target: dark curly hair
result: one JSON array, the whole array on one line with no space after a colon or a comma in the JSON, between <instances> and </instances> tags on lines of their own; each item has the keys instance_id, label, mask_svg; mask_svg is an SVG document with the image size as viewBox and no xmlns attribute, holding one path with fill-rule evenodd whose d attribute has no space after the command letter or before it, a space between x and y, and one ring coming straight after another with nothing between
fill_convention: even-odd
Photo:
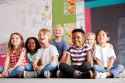
<instances>
[{"instance_id":1,"label":"dark curly hair","mask_svg":"<svg viewBox=\"0 0 125 83\"><path fill-rule=\"evenodd\" d=\"M27 39L25 43L25 47L28 53L29 51L31 53L32 52L28 47L29 40L32 39L35 41L36 49L35 47L35 52L33 53L37 52L37 51L40 47L40 45L38 39L35 37L31 37L27 38Z\"/></svg>"}]
</instances>

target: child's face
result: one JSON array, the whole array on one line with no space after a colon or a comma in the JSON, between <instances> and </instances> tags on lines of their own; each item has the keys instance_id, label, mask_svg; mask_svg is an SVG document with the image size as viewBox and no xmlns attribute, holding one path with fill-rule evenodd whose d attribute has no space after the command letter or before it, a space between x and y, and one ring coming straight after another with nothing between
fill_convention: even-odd
<instances>
[{"instance_id":1,"label":"child's face","mask_svg":"<svg viewBox=\"0 0 125 83\"><path fill-rule=\"evenodd\" d=\"M33 39L29 39L28 44L28 48L31 50L35 50L36 46L35 41Z\"/></svg>"},{"instance_id":2,"label":"child's face","mask_svg":"<svg viewBox=\"0 0 125 83\"><path fill-rule=\"evenodd\" d=\"M49 35L50 37L49 33L40 32L39 35L39 39L40 43L46 44L45 43L49 42Z\"/></svg>"},{"instance_id":3,"label":"child's face","mask_svg":"<svg viewBox=\"0 0 125 83\"><path fill-rule=\"evenodd\" d=\"M99 44L103 44L107 42L108 40L107 33L103 31L100 31L97 36L97 41Z\"/></svg>"},{"instance_id":4,"label":"child's face","mask_svg":"<svg viewBox=\"0 0 125 83\"><path fill-rule=\"evenodd\" d=\"M76 32L72 34L72 40L73 44L79 47L83 46L83 44L85 40L85 36L80 32Z\"/></svg>"},{"instance_id":5,"label":"child's face","mask_svg":"<svg viewBox=\"0 0 125 83\"><path fill-rule=\"evenodd\" d=\"M13 36L12 34L11 40L11 44L16 47L19 46L20 46L21 42L21 39L19 35L14 34Z\"/></svg>"},{"instance_id":6,"label":"child's face","mask_svg":"<svg viewBox=\"0 0 125 83\"><path fill-rule=\"evenodd\" d=\"M95 35L90 35L92 34L88 35L86 39L86 43L92 46L95 44Z\"/></svg>"},{"instance_id":7,"label":"child's face","mask_svg":"<svg viewBox=\"0 0 125 83\"><path fill-rule=\"evenodd\" d=\"M62 27L58 27L60 28L54 28L54 35L57 37L59 37L63 36L63 32L64 32Z\"/></svg>"}]
</instances>

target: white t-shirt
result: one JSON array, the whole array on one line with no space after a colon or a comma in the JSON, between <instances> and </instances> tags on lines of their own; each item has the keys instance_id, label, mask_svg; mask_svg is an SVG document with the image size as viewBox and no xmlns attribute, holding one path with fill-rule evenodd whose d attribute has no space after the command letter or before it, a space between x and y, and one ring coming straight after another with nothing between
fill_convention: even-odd
<instances>
[{"instance_id":1,"label":"white t-shirt","mask_svg":"<svg viewBox=\"0 0 125 83\"><path fill-rule=\"evenodd\" d=\"M37 61L39 59L41 59L42 63L44 66L51 63L51 64L56 65L58 64L58 58L59 54L56 47L52 45L51 45L47 48L40 48L38 51L38 55L36 57ZM53 55L54 59L52 62L51 60Z\"/></svg>"},{"instance_id":2,"label":"white t-shirt","mask_svg":"<svg viewBox=\"0 0 125 83\"><path fill-rule=\"evenodd\" d=\"M99 59L104 65L106 67L107 67L108 61L109 58L112 57L116 58L116 56L112 45L109 45L105 47L102 47L98 45L96 45L95 53L95 57Z\"/></svg>"}]
</instances>

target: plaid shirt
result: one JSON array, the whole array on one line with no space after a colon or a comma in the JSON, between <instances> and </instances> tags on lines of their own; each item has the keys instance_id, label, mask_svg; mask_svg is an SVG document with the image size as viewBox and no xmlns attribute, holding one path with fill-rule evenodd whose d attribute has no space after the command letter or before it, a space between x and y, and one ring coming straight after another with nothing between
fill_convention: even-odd
<instances>
[{"instance_id":1,"label":"plaid shirt","mask_svg":"<svg viewBox=\"0 0 125 83\"><path fill-rule=\"evenodd\" d=\"M22 48L20 55L17 55L15 51L10 54L10 63L9 61L10 67L14 67L16 65L20 58L20 56L23 56L21 55L22 53L25 54L25 53L22 52L25 52L24 48L23 50ZM19 64L24 65L27 63L26 59L26 55L23 55L24 57L22 59L21 63Z\"/></svg>"}]
</instances>

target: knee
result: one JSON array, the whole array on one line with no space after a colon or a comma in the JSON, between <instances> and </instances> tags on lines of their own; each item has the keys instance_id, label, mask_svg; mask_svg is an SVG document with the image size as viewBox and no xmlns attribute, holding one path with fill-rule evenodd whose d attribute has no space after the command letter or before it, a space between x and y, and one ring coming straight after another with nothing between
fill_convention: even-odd
<instances>
[{"instance_id":1,"label":"knee","mask_svg":"<svg viewBox=\"0 0 125 83\"><path fill-rule=\"evenodd\" d=\"M123 69L124 67L124 66L120 64L117 66Z\"/></svg>"},{"instance_id":2,"label":"knee","mask_svg":"<svg viewBox=\"0 0 125 83\"><path fill-rule=\"evenodd\" d=\"M33 68L32 64L29 64L25 66L25 70L28 71L32 71L33 69Z\"/></svg>"},{"instance_id":3,"label":"knee","mask_svg":"<svg viewBox=\"0 0 125 83\"><path fill-rule=\"evenodd\" d=\"M60 71L62 69L67 65L65 63L60 63L59 66Z\"/></svg>"},{"instance_id":4,"label":"knee","mask_svg":"<svg viewBox=\"0 0 125 83\"><path fill-rule=\"evenodd\" d=\"M22 72L26 69L25 68L24 66L19 66L15 68L15 71L18 72Z\"/></svg>"},{"instance_id":5,"label":"knee","mask_svg":"<svg viewBox=\"0 0 125 83\"><path fill-rule=\"evenodd\" d=\"M118 67L120 70L124 70L125 69L123 65L119 64Z\"/></svg>"}]
</instances>

